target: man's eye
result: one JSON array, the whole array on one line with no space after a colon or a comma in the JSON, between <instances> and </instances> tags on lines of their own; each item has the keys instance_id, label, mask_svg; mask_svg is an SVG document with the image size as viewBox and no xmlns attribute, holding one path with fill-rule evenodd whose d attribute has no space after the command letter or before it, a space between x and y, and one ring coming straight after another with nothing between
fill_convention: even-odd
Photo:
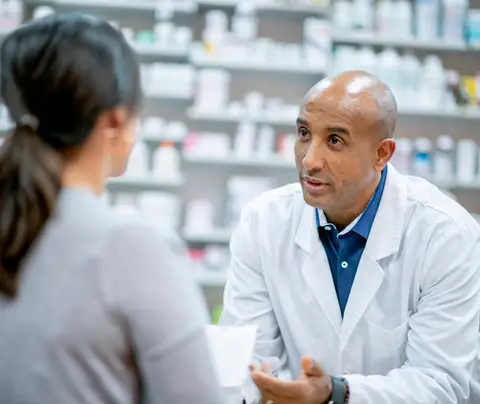
<instances>
[{"instance_id":1,"label":"man's eye","mask_svg":"<svg viewBox=\"0 0 480 404\"><path fill-rule=\"evenodd\" d=\"M339 145L341 142L340 138L338 136L334 135L330 137L330 142L334 145Z\"/></svg>"},{"instance_id":2,"label":"man's eye","mask_svg":"<svg viewBox=\"0 0 480 404\"><path fill-rule=\"evenodd\" d=\"M308 137L309 133L308 132L305 128L300 128L298 131L299 137L303 138Z\"/></svg>"}]
</instances>

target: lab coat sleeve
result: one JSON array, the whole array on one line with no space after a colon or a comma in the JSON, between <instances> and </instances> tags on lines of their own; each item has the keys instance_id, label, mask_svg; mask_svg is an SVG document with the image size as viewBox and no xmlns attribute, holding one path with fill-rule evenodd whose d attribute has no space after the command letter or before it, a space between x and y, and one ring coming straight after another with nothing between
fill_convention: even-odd
<instances>
[{"instance_id":1,"label":"lab coat sleeve","mask_svg":"<svg viewBox=\"0 0 480 404\"><path fill-rule=\"evenodd\" d=\"M478 351L480 298L480 233L477 226L452 232L452 226L439 229L432 237L421 268L420 297L417 310L410 318L406 350L406 362L401 368L393 370L385 376L376 375L366 376L354 374L345 376L350 386L350 404L446 404L467 403L470 379L472 374L474 361Z\"/></svg>"},{"instance_id":2,"label":"lab coat sleeve","mask_svg":"<svg viewBox=\"0 0 480 404\"><path fill-rule=\"evenodd\" d=\"M269 294L263 273L258 236L258 229L255 214L250 204L243 212L240 220L232 236L230 244L231 256L231 265L229 278L224 293L224 306L220 324L230 326L257 325L256 343L254 353L254 361L257 365L267 361L273 374L276 374L285 363L284 346L274 312L271 303ZM251 382L244 392L249 402L255 401L252 397L257 393Z\"/></svg>"}]
</instances>

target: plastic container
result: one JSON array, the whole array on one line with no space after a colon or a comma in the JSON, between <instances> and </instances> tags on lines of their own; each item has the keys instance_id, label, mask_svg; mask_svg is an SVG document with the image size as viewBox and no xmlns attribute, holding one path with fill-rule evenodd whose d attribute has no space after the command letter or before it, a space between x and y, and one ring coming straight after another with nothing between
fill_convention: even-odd
<instances>
[{"instance_id":1,"label":"plastic container","mask_svg":"<svg viewBox=\"0 0 480 404\"><path fill-rule=\"evenodd\" d=\"M402 67L402 78L403 98L398 100L399 105L404 105L410 107L414 107L418 102L418 92L419 88L420 76L422 72L422 66L420 62L417 57L412 54L407 53L407 54L403 56L401 65Z\"/></svg>"},{"instance_id":2,"label":"plastic container","mask_svg":"<svg viewBox=\"0 0 480 404\"><path fill-rule=\"evenodd\" d=\"M225 110L229 101L229 90L231 77L229 73L226 71L218 69L200 69L197 74L197 88L194 108L198 111L206 113L217 113Z\"/></svg>"},{"instance_id":3,"label":"plastic container","mask_svg":"<svg viewBox=\"0 0 480 404\"><path fill-rule=\"evenodd\" d=\"M446 87L446 75L441 60L436 56L427 56L425 59L421 77L420 88L420 92L421 106L426 109L439 110L443 108L445 97Z\"/></svg>"},{"instance_id":4,"label":"plastic container","mask_svg":"<svg viewBox=\"0 0 480 404\"><path fill-rule=\"evenodd\" d=\"M392 34L392 27L394 24L394 8L393 4L391 0L381 0L377 3L376 18L376 29L377 33L382 35L391 36Z\"/></svg>"},{"instance_id":5,"label":"plastic container","mask_svg":"<svg viewBox=\"0 0 480 404\"><path fill-rule=\"evenodd\" d=\"M476 167L478 150L478 146L476 142L472 139L460 139L457 144L457 178L460 182L467 183L475 181L476 177Z\"/></svg>"},{"instance_id":6,"label":"plastic container","mask_svg":"<svg viewBox=\"0 0 480 404\"><path fill-rule=\"evenodd\" d=\"M257 38L258 23L258 19L256 15L255 3L251 0L240 0L236 6L232 20L232 32L235 38L241 41L251 42Z\"/></svg>"},{"instance_id":7,"label":"plastic container","mask_svg":"<svg viewBox=\"0 0 480 404\"><path fill-rule=\"evenodd\" d=\"M413 173L418 176L429 179L432 175L433 162L432 159L432 143L430 139L421 137L416 139L415 140L415 153L413 161Z\"/></svg>"},{"instance_id":8,"label":"plastic container","mask_svg":"<svg viewBox=\"0 0 480 404\"><path fill-rule=\"evenodd\" d=\"M429 41L430 40L435 40L439 38L440 5L439 0L415 0L414 4L415 10L415 32L418 39Z\"/></svg>"},{"instance_id":9,"label":"plastic container","mask_svg":"<svg viewBox=\"0 0 480 404\"><path fill-rule=\"evenodd\" d=\"M357 57L358 69L365 71L374 75L377 75L378 66L378 62L377 57L372 47L363 47L358 51Z\"/></svg>"},{"instance_id":10,"label":"plastic container","mask_svg":"<svg viewBox=\"0 0 480 404\"><path fill-rule=\"evenodd\" d=\"M401 59L399 55L394 49L387 48L379 54L378 59L379 66L378 67L378 74L379 78L385 82L391 89L396 97L401 97L402 86L401 67Z\"/></svg>"},{"instance_id":11,"label":"plastic container","mask_svg":"<svg viewBox=\"0 0 480 404\"><path fill-rule=\"evenodd\" d=\"M353 10L349 12L352 14L352 29L359 31L368 32L372 32L374 25L374 19L375 15L372 0L353 0L352 9Z\"/></svg>"},{"instance_id":12,"label":"plastic container","mask_svg":"<svg viewBox=\"0 0 480 404\"><path fill-rule=\"evenodd\" d=\"M465 39L465 31L468 6L468 0L442 0L443 8L443 13L442 36L445 41L452 42L463 42Z\"/></svg>"},{"instance_id":13,"label":"plastic container","mask_svg":"<svg viewBox=\"0 0 480 404\"><path fill-rule=\"evenodd\" d=\"M396 38L407 39L413 37L413 10L411 2L407 0L398 0L393 2L393 12L392 35Z\"/></svg>"},{"instance_id":14,"label":"plastic container","mask_svg":"<svg viewBox=\"0 0 480 404\"><path fill-rule=\"evenodd\" d=\"M400 172L404 174L410 174L412 169L413 143L411 139L407 138L397 138L396 141L396 150L394 154L392 159L392 163L396 169Z\"/></svg>"},{"instance_id":15,"label":"plastic container","mask_svg":"<svg viewBox=\"0 0 480 404\"><path fill-rule=\"evenodd\" d=\"M434 176L436 180L444 182L451 182L454 177L455 145L454 141L452 137L448 135L440 135L437 139L437 148L435 152L434 159Z\"/></svg>"}]
</instances>

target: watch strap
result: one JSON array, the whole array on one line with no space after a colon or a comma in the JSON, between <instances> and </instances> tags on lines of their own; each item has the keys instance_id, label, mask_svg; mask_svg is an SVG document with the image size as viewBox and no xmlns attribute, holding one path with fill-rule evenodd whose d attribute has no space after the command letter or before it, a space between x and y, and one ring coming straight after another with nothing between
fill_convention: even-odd
<instances>
[{"instance_id":1,"label":"watch strap","mask_svg":"<svg viewBox=\"0 0 480 404\"><path fill-rule=\"evenodd\" d=\"M347 400L346 393L346 380L340 377L331 376L332 384L332 392L329 404L346 404Z\"/></svg>"}]
</instances>

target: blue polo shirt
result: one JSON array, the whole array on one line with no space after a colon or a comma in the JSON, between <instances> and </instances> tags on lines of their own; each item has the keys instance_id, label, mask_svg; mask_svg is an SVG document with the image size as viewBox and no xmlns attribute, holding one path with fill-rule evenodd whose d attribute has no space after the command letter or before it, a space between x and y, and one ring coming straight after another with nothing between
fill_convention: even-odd
<instances>
[{"instance_id":1,"label":"blue polo shirt","mask_svg":"<svg viewBox=\"0 0 480 404\"><path fill-rule=\"evenodd\" d=\"M343 317L345 309L359 263L365 247L375 217L379 206L385 185L387 174L387 166L382 172L381 179L373 196L363 214L357 218L341 232L338 232L335 226L328 222L323 212L316 209L316 220L319 238L323 245L327 255L338 300L341 311Z\"/></svg>"}]
</instances>

